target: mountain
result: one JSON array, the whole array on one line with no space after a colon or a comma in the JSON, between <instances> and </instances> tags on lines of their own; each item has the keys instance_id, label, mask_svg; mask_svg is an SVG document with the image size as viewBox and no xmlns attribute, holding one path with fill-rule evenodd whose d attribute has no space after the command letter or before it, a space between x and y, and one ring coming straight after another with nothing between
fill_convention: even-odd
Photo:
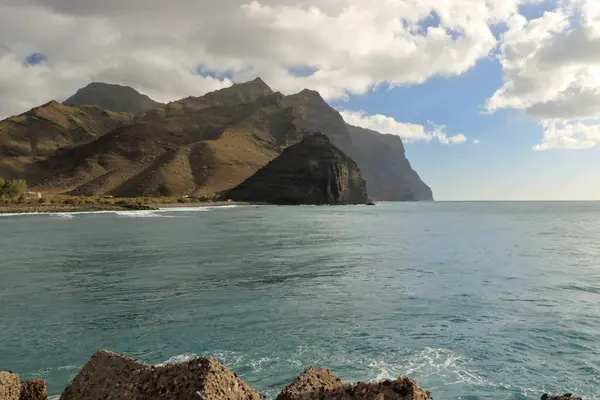
<instances>
[{"instance_id":1,"label":"mountain","mask_svg":"<svg viewBox=\"0 0 600 400\"><path fill-rule=\"evenodd\" d=\"M240 84L226 90L208 94L205 98L185 99L138 117L134 123L115 130L94 141L47 159L39 164L44 173L31 177L31 185L42 191L58 188L62 191L77 194L109 194L117 196L173 196L185 194L203 197L212 197L239 184L278 155L283 148L307 135L297 125L291 109L283 105L281 93L271 93L258 98L246 97L248 84ZM230 99L213 101L223 95ZM191 103L196 104L195 108L188 108ZM240 96L235 95L239 89Z\"/></svg>"},{"instance_id":2,"label":"mountain","mask_svg":"<svg viewBox=\"0 0 600 400\"><path fill-rule=\"evenodd\" d=\"M310 133L323 132L334 145L356 161L367 183L370 196L375 200L432 200L431 190L420 179L406 158L402 142L399 138L347 125L340 114L315 91L307 90L288 96L272 91L264 81L258 78L252 81L238 84L197 97L189 97L150 109L136 114L106 111L96 106L67 106L53 102L17 117L0 122L0 154L10 155L10 159L0 157L0 176L27 179L31 186L40 191L91 195L108 194L119 196L171 196L188 195L213 198L236 187L279 155L284 149L301 141ZM99 88L111 99L119 99L121 91L140 94L131 89L114 85L92 84L77 93L95 93L90 88ZM111 102L111 108L121 110L131 110L130 104ZM89 100L101 105L100 96Z\"/></svg>"},{"instance_id":3,"label":"mountain","mask_svg":"<svg viewBox=\"0 0 600 400\"><path fill-rule=\"evenodd\" d=\"M320 132L308 136L300 142L287 148L276 158L241 184L223 195L223 199L231 199L237 201L262 202L281 205L291 205L308 204L312 205L337 204L365 204L368 199L365 181L362 177L359 168L353 160L332 144L329 138Z\"/></svg>"},{"instance_id":4,"label":"mountain","mask_svg":"<svg viewBox=\"0 0 600 400\"><path fill-rule=\"evenodd\" d=\"M163 104L156 102L149 97L138 92L134 89L130 87L112 84L94 82L79 90L75 94L62 103L69 106L89 105L94 105L109 111L126 112L135 114L147 111L162 106Z\"/></svg>"},{"instance_id":5,"label":"mountain","mask_svg":"<svg viewBox=\"0 0 600 400\"><path fill-rule=\"evenodd\" d=\"M110 112L94 106L68 106L53 101L35 108L23 114L0 121L0 176L18 178L27 177L26 169L33 166L35 162L57 153L91 141L121 126L129 124L133 121L133 115L126 113Z\"/></svg>"}]
</instances>

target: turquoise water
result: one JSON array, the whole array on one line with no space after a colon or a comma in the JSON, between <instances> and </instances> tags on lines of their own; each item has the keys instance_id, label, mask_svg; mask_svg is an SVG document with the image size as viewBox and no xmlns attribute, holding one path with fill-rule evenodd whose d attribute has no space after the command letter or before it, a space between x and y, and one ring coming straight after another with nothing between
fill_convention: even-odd
<instances>
[{"instance_id":1,"label":"turquoise water","mask_svg":"<svg viewBox=\"0 0 600 400\"><path fill-rule=\"evenodd\" d=\"M0 216L0 369L16 370L24 377L37 376L48 380L51 394L59 394L95 350L107 348L153 363L180 361L198 355L215 355L267 396L272 396L306 367L316 364L332 368L343 380L368 380L408 375L420 380L439 399L537 399L545 391L567 391L600 400L600 203L392 203L369 207L252 207L70 215Z\"/></svg>"}]
</instances>

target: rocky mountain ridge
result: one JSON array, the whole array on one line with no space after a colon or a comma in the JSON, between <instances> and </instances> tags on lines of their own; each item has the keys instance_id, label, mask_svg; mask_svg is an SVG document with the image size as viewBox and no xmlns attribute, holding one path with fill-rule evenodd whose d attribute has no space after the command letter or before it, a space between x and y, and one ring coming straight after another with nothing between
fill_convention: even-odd
<instances>
[{"instance_id":1,"label":"rocky mountain ridge","mask_svg":"<svg viewBox=\"0 0 600 400\"><path fill-rule=\"evenodd\" d=\"M328 136L333 144L356 161L367 183L370 196L377 200L432 200L431 190L422 182L405 157L403 144L399 138L347 125L339 113L328 105L317 92L308 90L287 97L271 90L259 77L252 81L235 85L197 97L189 97L134 114L105 111L93 105L66 106L53 102L38 108L37 112L65 115L53 123L46 121L43 129L38 128L39 120L29 112L20 116L22 124L32 127L25 136L8 120L0 122L0 149L11 158L0 158L0 174L8 178L26 179L36 190L51 193L68 193L80 195L147 196L174 196L185 195L214 198L240 184L279 155L287 147L299 142L310 133L321 132ZM106 89L95 104L117 104L123 88L112 91ZM51 143L43 146L32 145L38 137L51 137ZM127 106L122 109L145 109L142 101L133 108ZM96 102L92 95L86 102ZM28 152L14 150L25 148Z\"/></svg>"}]
</instances>

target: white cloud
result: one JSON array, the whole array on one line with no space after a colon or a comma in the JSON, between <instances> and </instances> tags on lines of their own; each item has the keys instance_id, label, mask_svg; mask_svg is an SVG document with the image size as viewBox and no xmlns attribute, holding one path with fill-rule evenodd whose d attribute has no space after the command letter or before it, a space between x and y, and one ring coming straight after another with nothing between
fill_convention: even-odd
<instances>
[{"instance_id":1,"label":"white cloud","mask_svg":"<svg viewBox=\"0 0 600 400\"><path fill-rule=\"evenodd\" d=\"M462 144L467 141L467 137L462 134L459 134L449 137L446 131L447 127L428 122L428 127L418 124L398 122L394 118L379 114L369 115L362 111L356 111L340 110L340 114L348 124L353 125L387 134L392 134L400 137L407 143L419 141L429 142L436 140L445 145L454 144Z\"/></svg>"},{"instance_id":2,"label":"white cloud","mask_svg":"<svg viewBox=\"0 0 600 400\"><path fill-rule=\"evenodd\" d=\"M539 150L556 148L573 149L589 148L600 144L600 78L600 3L596 0L564 0L556 9L530 21L521 16L513 15L509 21L508 29L503 36L499 57L504 73L504 84L487 102L488 111L494 111L505 108L521 109L529 116L539 121L544 130L543 142L533 148Z\"/></svg>"},{"instance_id":3,"label":"white cloud","mask_svg":"<svg viewBox=\"0 0 600 400\"><path fill-rule=\"evenodd\" d=\"M343 98L350 94L364 94L376 85L386 82L393 86L424 82L432 76L456 76L473 67L478 60L489 55L498 43L489 26L515 17L518 4L534 0L384 0L375 2L364 0L226 0L214 1L174 0L170 2L155 0L4 0L0 3L0 116L17 113L53 98L62 99L93 79L130 85L162 101L200 94L230 84L229 80L198 76L195 72L199 63L216 72L225 72L236 82L261 76L274 87L287 93L309 88L318 90L328 99ZM29 55L36 52L47 54L48 60L42 65L26 67L22 61ZM309 76L296 76L289 70L293 68L308 68L317 72Z\"/></svg>"},{"instance_id":4,"label":"white cloud","mask_svg":"<svg viewBox=\"0 0 600 400\"><path fill-rule=\"evenodd\" d=\"M479 144L480 144L480 140L476 139L475 139L471 142L476 145Z\"/></svg>"}]
</instances>

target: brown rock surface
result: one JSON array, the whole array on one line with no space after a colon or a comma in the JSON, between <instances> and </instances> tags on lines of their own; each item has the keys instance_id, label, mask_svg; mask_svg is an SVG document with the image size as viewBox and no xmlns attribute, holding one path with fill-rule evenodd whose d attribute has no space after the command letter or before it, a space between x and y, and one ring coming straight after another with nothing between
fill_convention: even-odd
<instances>
[{"instance_id":1,"label":"brown rock surface","mask_svg":"<svg viewBox=\"0 0 600 400\"><path fill-rule=\"evenodd\" d=\"M20 391L20 395L19 400L48 400L48 393L46 383L45 381L38 379L32 379L22 383Z\"/></svg>"},{"instance_id":2,"label":"brown rock surface","mask_svg":"<svg viewBox=\"0 0 600 400\"><path fill-rule=\"evenodd\" d=\"M15 374L10 372L0 371L0 400L18 400L20 392L20 381L19 376Z\"/></svg>"},{"instance_id":3,"label":"brown rock surface","mask_svg":"<svg viewBox=\"0 0 600 400\"><path fill-rule=\"evenodd\" d=\"M219 362L211 358L199 358L185 363L160 366L152 366L112 352L102 350L93 356L62 394L61 400L91 400L110 399L130 400L165 399L240 400L262 400L261 396Z\"/></svg>"},{"instance_id":4,"label":"brown rock surface","mask_svg":"<svg viewBox=\"0 0 600 400\"><path fill-rule=\"evenodd\" d=\"M113 84L109 84L97 82L94 82L81 89L75 94L62 103L69 106L85 105L94 105L107 110L118 112L139 113L147 111L163 106L163 104L153 100L149 97L138 92L134 89L130 87Z\"/></svg>"},{"instance_id":5,"label":"brown rock surface","mask_svg":"<svg viewBox=\"0 0 600 400\"><path fill-rule=\"evenodd\" d=\"M163 105L129 87L93 82L60 105L54 101L25 113L0 122L0 176L9 179L26 179L31 188L46 194L71 193L76 195L153 196L172 196L189 195L208 198L216 197L240 184L280 154L282 149L301 141L307 132L320 131L329 137L334 145L356 161L373 200L432 200L431 189L423 183L406 158L402 141L397 137L347 125L338 111L333 108L315 91L307 90L288 96L273 92L265 82L258 78L252 81L238 84L197 97L189 97Z\"/></svg>"},{"instance_id":6,"label":"brown rock surface","mask_svg":"<svg viewBox=\"0 0 600 400\"><path fill-rule=\"evenodd\" d=\"M311 368L301 375L289 386L282 391L276 400L432 400L429 392L422 389L416 381L406 378L399 378L395 381L387 380L382 382L341 384L332 380L335 376L326 370Z\"/></svg>"},{"instance_id":7,"label":"brown rock surface","mask_svg":"<svg viewBox=\"0 0 600 400\"><path fill-rule=\"evenodd\" d=\"M104 399L115 398L115 391L123 392L127 390L133 377L135 371L148 369L152 366L137 361L129 357L126 357L110 351L101 350L94 354L62 394L61 400L74 399Z\"/></svg>"},{"instance_id":8,"label":"brown rock surface","mask_svg":"<svg viewBox=\"0 0 600 400\"><path fill-rule=\"evenodd\" d=\"M541 400L584 400L580 397L576 397L574 396L570 393L566 393L562 395L552 395L546 394L542 395Z\"/></svg>"},{"instance_id":9,"label":"brown rock surface","mask_svg":"<svg viewBox=\"0 0 600 400\"><path fill-rule=\"evenodd\" d=\"M280 205L297 205L301 204L312 205L365 204L368 200L365 180L361 177L361 172L356 163L348 156L332 144L329 138L320 132L308 136L300 142L285 149L279 156L241 184L223 195L224 199L247 202L263 202Z\"/></svg>"},{"instance_id":10,"label":"brown rock surface","mask_svg":"<svg viewBox=\"0 0 600 400\"><path fill-rule=\"evenodd\" d=\"M277 400L297 400L307 393L317 392L322 388L325 390L331 390L343 386L343 384L339 378L332 372L328 369L317 367L312 367L304 371L301 375L300 375L277 396Z\"/></svg>"}]
</instances>

